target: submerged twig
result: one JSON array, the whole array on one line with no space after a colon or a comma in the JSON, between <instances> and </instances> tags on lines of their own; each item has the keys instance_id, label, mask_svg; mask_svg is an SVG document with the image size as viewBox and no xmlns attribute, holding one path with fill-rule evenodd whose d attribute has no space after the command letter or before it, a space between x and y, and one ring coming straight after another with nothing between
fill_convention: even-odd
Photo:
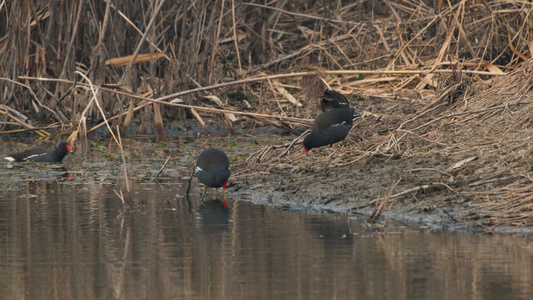
<instances>
[{"instance_id":1,"label":"submerged twig","mask_svg":"<svg viewBox=\"0 0 533 300\"><path fill-rule=\"evenodd\" d=\"M115 193L119 198L122 201L123 207L126 207L126 205L123 193L122 194L122 190L118 190L120 191L118 193L114 188L113 190Z\"/></svg>"},{"instance_id":2,"label":"submerged twig","mask_svg":"<svg viewBox=\"0 0 533 300\"><path fill-rule=\"evenodd\" d=\"M124 150L123 147L121 140L120 130L118 124L117 127L118 143L120 148L123 165L123 170L125 181L127 193L127 199L123 198L122 190L120 190L120 194L119 198L122 200L124 208L130 207L131 208L132 201L131 200L131 193L128 176L127 173L127 168ZM114 192L118 195L116 191Z\"/></svg>"},{"instance_id":3,"label":"submerged twig","mask_svg":"<svg viewBox=\"0 0 533 300\"><path fill-rule=\"evenodd\" d=\"M157 179L160 175L169 161L171 157L172 156L168 156L162 167L160 169L155 177Z\"/></svg>"}]
</instances>

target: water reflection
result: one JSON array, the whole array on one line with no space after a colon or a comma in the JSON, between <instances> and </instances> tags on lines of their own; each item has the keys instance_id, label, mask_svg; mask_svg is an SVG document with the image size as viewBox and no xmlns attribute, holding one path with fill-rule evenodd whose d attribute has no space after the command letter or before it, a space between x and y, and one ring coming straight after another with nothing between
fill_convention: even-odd
<instances>
[{"instance_id":1,"label":"water reflection","mask_svg":"<svg viewBox=\"0 0 533 300\"><path fill-rule=\"evenodd\" d=\"M369 231L357 221L338 215L308 211L283 211L229 198L227 210L219 199L203 201L198 196L187 202L179 185L139 183L133 185L133 200L137 205L134 213L121 213L122 205L113 191L122 186L103 183L79 183L73 180L69 182L45 181L23 181L19 190L1 192L0 198L0 286L2 298L59 299L269 299L433 299L529 299L532 292L533 266L532 240L524 237L476 235L404 228L388 228L383 236Z\"/></svg>"},{"instance_id":2,"label":"water reflection","mask_svg":"<svg viewBox=\"0 0 533 300\"><path fill-rule=\"evenodd\" d=\"M224 204L225 199L213 199L211 200L204 201L196 211L196 228L207 233L212 232L216 233L219 231L224 231L229 229L230 219L230 211L228 207Z\"/></svg>"},{"instance_id":3,"label":"water reflection","mask_svg":"<svg viewBox=\"0 0 533 300\"><path fill-rule=\"evenodd\" d=\"M52 164L37 164L33 162L29 162L27 163L22 163L11 166L0 167L0 183L10 183L16 181L24 181L28 180L35 181L39 180L52 182L58 180L69 180L72 176L65 167Z\"/></svg>"}]
</instances>

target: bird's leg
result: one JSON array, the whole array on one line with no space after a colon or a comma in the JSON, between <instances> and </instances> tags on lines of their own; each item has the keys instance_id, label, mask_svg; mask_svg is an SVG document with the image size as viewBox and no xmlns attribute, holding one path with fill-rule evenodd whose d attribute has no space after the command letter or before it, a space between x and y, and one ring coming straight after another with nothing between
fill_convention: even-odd
<instances>
[{"instance_id":1,"label":"bird's leg","mask_svg":"<svg viewBox=\"0 0 533 300\"><path fill-rule=\"evenodd\" d=\"M203 203L205 202L206 194L206 187L207 186L203 185L203 190L201 202Z\"/></svg>"}]
</instances>

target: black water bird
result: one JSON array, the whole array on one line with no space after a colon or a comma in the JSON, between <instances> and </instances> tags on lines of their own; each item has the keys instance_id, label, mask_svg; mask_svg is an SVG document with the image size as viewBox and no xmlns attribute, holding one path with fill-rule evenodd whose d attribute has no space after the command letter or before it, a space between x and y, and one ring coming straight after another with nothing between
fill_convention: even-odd
<instances>
[{"instance_id":1,"label":"black water bird","mask_svg":"<svg viewBox=\"0 0 533 300\"><path fill-rule=\"evenodd\" d=\"M226 192L227 186L227 182L231 174L230 167L230 162L227 155L222 150L214 148L207 148L198 156L196 164L196 175L199 181L207 187L218 188L223 187L224 193Z\"/></svg>"},{"instance_id":2,"label":"black water bird","mask_svg":"<svg viewBox=\"0 0 533 300\"><path fill-rule=\"evenodd\" d=\"M69 144L65 142L60 142L56 149L50 150L39 148L37 148L17 153L11 154L7 156L3 157L11 163L16 162L32 161L37 162L61 162L68 153L72 151L72 150Z\"/></svg>"},{"instance_id":3,"label":"black water bird","mask_svg":"<svg viewBox=\"0 0 533 300\"><path fill-rule=\"evenodd\" d=\"M331 145L344 140L348 134L352 126L354 121L360 117L355 112L355 108L341 108L324 112L315 118L311 133L304 139L303 144L304 150L307 152L312 149L327 145Z\"/></svg>"}]
</instances>

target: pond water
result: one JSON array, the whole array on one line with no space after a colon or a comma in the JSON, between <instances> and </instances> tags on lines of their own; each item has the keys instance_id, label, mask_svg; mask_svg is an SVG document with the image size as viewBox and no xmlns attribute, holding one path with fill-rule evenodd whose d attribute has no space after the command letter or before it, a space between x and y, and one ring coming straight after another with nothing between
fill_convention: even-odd
<instances>
[{"instance_id":1,"label":"pond water","mask_svg":"<svg viewBox=\"0 0 533 300\"><path fill-rule=\"evenodd\" d=\"M195 181L190 198L184 197L187 183L184 176L168 177L158 181L134 179L132 185L133 212L123 212L121 202L115 192L126 189L120 175L98 173L93 176L77 171L68 176L61 172L26 171L29 166L23 166L24 170L2 170L0 184L0 298L5 299L531 299L533 294L533 239L526 235L494 235L451 232L397 225L392 225L383 232L371 230L353 216L308 210L286 210L255 204L245 199L236 199L228 192L228 209L221 202L222 193L215 197L212 188L203 202L201 196L202 190ZM182 174L175 168L175 174Z\"/></svg>"}]
</instances>

